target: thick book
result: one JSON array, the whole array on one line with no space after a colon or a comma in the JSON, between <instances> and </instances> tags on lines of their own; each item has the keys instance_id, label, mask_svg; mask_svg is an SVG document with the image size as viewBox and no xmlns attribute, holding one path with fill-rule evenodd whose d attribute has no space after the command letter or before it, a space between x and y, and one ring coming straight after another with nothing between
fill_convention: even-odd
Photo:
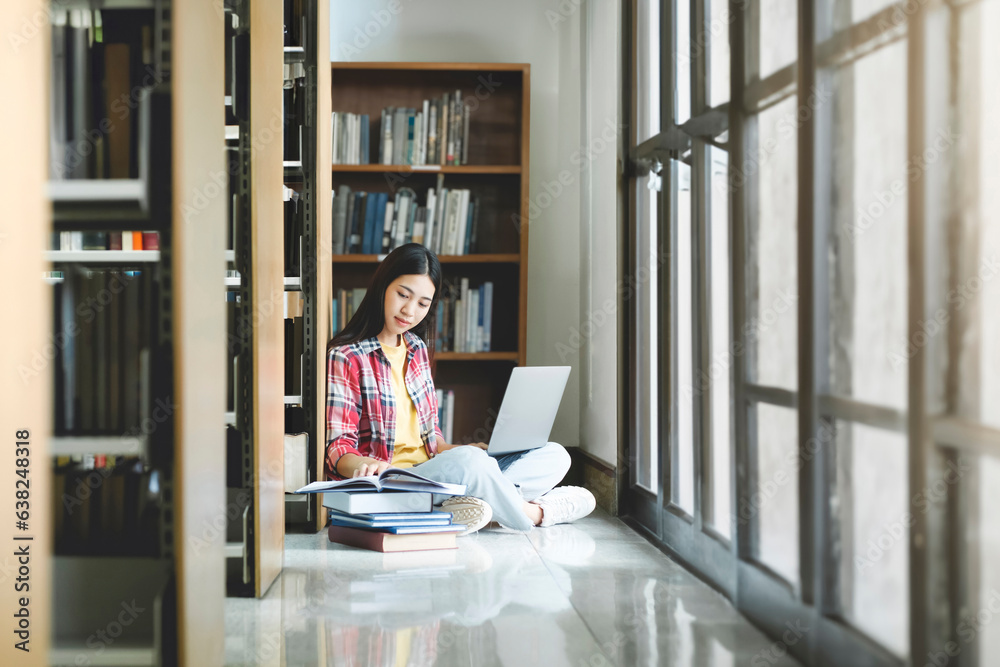
<instances>
[{"instance_id":1,"label":"thick book","mask_svg":"<svg viewBox=\"0 0 1000 667\"><path fill-rule=\"evenodd\" d=\"M389 530L396 528L431 528L435 529L452 526L452 514L445 512L388 513L350 514L331 510L329 516L330 522L340 525L371 529L395 531ZM426 532L436 532L434 529ZM400 519L391 517L405 517Z\"/></svg>"},{"instance_id":2,"label":"thick book","mask_svg":"<svg viewBox=\"0 0 1000 667\"><path fill-rule=\"evenodd\" d=\"M455 532L440 533L401 535L373 531L350 527L331 525L328 530L329 541L333 542L384 553L393 552L431 550L442 549L453 549L457 548Z\"/></svg>"},{"instance_id":3,"label":"thick book","mask_svg":"<svg viewBox=\"0 0 1000 667\"><path fill-rule=\"evenodd\" d=\"M432 493L424 492L387 491L382 493L376 492L354 492L350 493L336 492L323 492L323 504L326 508L353 515L364 515L388 513L430 513L432 509Z\"/></svg>"},{"instance_id":4,"label":"thick book","mask_svg":"<svg viewBox=\"0 0 1000 667\"><path fill-rule=\"evenodd\" d=\"M356 477L342 480L328 481L316 481L301 488L295 493L314 493L342 491L381 491L385 489L408 491L422 491L448 495L464 495L466 490L465 485L433 481L408 469L389 467L377 476Z\"/></svg>"}]
</instances>

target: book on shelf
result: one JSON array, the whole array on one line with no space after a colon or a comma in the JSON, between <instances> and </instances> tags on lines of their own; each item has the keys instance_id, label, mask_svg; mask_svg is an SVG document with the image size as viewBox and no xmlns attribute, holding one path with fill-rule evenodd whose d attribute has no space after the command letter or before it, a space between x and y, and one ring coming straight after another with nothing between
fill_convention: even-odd
<instances>
[{"instance_id":1,"label":"book on shelf","mask_svg":"<svg viewBox=\"0 0 1000 667\"><path fill-rule=\"evenodd\" d=\"M71 231L62 231L53 234L50 246L50 250L61 251L91 251L118 250L125 251L148 250L159 250L159 232L141 231L95 232Z\"/></svg>"},{"instance_id":2,"label":"book on shelf","mask_svg":"<svg viewBox=\"0 0 1000 667\"><path fill-rule=\"evenodd\" d=\"M389 467L378 475L374 475L340 480L316 481L295 491L301 494L339 492L352 492L359 491L366 492L387 490L420 491L449 495L465 495L465 485L434 481L408 469Z\"/></svg>"},{"instance_id":3,"label":"book on shelf","mask_svg":"<svg viewBox=\"0 0 1000 667\"><path fill-rule=\"evenodd\" d=\"M436 389L436 395L438 407L437 415L444 439L448 442L453 442L454 408L454 391L450 390Z\"/></svg>"},{"instance_id":4,"label":"book on shelf","mask_svg":"<svg viewBox=\"0 0 1000 667\"><path fill-rule=\"evenodd\" d=\"M53 285L53 326L57 343L54 364L54 430L56 435L122 435L138 433L142 416L148 410L149 384L149 349L152 337L152 286L148 274L141 271L109 269L93 270L78 265L69 267L63 273L63 280Z\"/></svg>"},{"instance_id":5,"label":"book on shelf","mask_svg":"<svg viewBox=\"0 0 1000 667\"><path fill-rule=\"evenodd\" d=\"M449 189L444 187L444 175L439 174L437 187L428 189L421 205L418 193L410 187L399 187L392 196L383 192L354 192L348 185L339 185L333 200L333 217L332 230L334 254L387 254L396 248L410 242L420 243L437 254L452 255L466 255L479 251L476 241L479 222L479 199L466 189Z\"/></svg>"},{"instance_id":6,"label":"book on shelf","mask_svg":"<svg viewBox=\"0 0 1000 667\"><path fill-rule=\"evenodd\" d=\"M50 77L49 173L52 180L75 179L136 179L141 175L139 146L149 134L149 90L163 77L155 69L152 13L124 11L80 11L57 7L51 12Z\"/></svg>"},{"instance_id":7,"label":"book on shelf","mask_svg":"<svg viewBox=\"0 0 1000 667\"><path fill-rule=\"evenodd\" d=\"M344 327L351 319L364 298L366 292L366 288L356 288L350 289L342 288L338 288L336 292L336 296L333 300L333 307L335 311L331 331L335 333Z\"/></svg>"},{"instance_id":8,"label":"book on shelf","mask_svg":"<svg viewBox=\"0 0 1000 667\"><path fill-rule=\"evenodd\" d=\"M350 493L336 492L323 493L323 503L326 508L348 514L409 513L419 513L432 512L432 493L420 491L394 491L388 490L381 492L354 492Z\"/></svg>"},{"instance_id":9,"label":"book on shelf","mask_svg":"<svg viewBox=\"0 0 1000 667\"><path fill-rule=\"evenodd\" d=\"M456 532L428 533L401 535L344 526L330 525L328 529L328 537L331 542L385 553L396 552L447 549L457 549Z\"/></svg>"},{"instance_id":10,"label":"book on shelf","mask_svg":"<svg viewBox=\"0 0 1000 667\"><path fill-rule=\"evenodd\" d=\"M469 130L471 109L462 102L461 90L457 90L453 93L444 93L440 99L424 99L418 107L384 107L379 116L377 165L459 165L468 163ZM370 119L367 114L333 111L331 120L333 164L372 164L372 132Z\"/></svg>"},{"instance_id":11,"label":"book on shelf","mask_svg":"<svg viewBox=\"0 0 1000 667\"><path fill-rule=\"evenodd\" d=\"M494 283L488 280L475 287L470 287L468 278L464 277L459 279L447 279L443 281L442 294L438 301L438 310L436 320L437 327L435 341L435 352L490 352L492 344L492 318Z\"/></svg>"}]
</instances>

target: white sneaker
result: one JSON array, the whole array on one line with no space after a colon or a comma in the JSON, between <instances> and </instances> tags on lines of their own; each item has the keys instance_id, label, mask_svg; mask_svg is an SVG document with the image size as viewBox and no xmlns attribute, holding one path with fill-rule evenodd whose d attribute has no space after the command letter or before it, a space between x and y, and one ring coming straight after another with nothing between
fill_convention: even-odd
<instances>
[{"instance_id":1,"label":"white sneaker","mask_svg":"<svg viewBox=\"0 0 1000 667\"><path fill-rule=\"evenodd\" d=\"M558 524L569 523L588 515L596 508L596 499L590 491L582 487L568 486L554 488L533 502L541 506L543 514L541 526L549 526Z\"/></svg>"},{"instance_id":2,"label":"white sneaker","mask_svg":"<svg viewBox=\"0 0 1000 667\"><path fill-rule=\"evenodd\" d=\"M492 518L492 508L483 500L469 496L457 496L449 498L441 504L441 511L452 513L452 523L465 525L466 529L456 535L461 536L478 531L489 523Z\"/></svg>"}]
</instances>

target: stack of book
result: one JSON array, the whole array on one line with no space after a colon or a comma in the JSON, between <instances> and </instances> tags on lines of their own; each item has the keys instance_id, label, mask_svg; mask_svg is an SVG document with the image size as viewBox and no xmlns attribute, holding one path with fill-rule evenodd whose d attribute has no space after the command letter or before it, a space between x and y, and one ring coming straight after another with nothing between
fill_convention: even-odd
<instances>
[{"instance_id":1,"label":"stack of book","mask_svg":"<svg viewBox=\"0 0 1000 667\"><path fill-rule=\"evenodd\" d=\"M94 232L70 231L53 232L50 250L72 251L93 250L122 250L126 251L143 250L159 250L159 232L142 231Z\"/></svg>"},{"instance_id":2,"label":"stack of book","mask_svg":"<svg viewBox=\"0 0 1000 667\"><path fill-rule=\"evenodd\" d=\"M436 482L415 473L411 470L390 467L379 475L334 481L313 482L295 492L300 494L323 493L324 505L330 512L329 538L331 542L382 552L414 551L457 548L456 534L465 530L465 526L452 523L451 513L433 511L433 494L450 495L463 495L466 490L464 485Z\"/></svg>"},{"instance_id":3,"label":"stack of book","mask_svg":"<svg viewBox=\"0 0 1000 667\"><path fill-rule=\"evenodd\" d=\"M442 295L437 304L437 333L435 341L435 350L439 352L490 352L492 343L492 320L494 285L492 281L487 281L476 287L470 287L468 278L464 277L456 280L445 280L442 289Z\"/></svg>"},{"instance_id":4,"label":"stack of book","mask_svg":"<svg viewBox=\"0 0 1000 667\"><path fill-rule=\"evenodd\" d=\"M428 188L423 206L419 203L417 193L409 187L401 187L391 196L383 192L353 192L349 186L341 185L333 196L333 253L338 254L350 253L373 254L388 253L400 246L410 242L422 244L437 254L462 255L477 252L477 232L479 216L479 200L467 189L449 189L444 187L444 176L439 174L436 188Z\"/></svg>"},{"instance_id":5,"label":"stack of book","mask_svg":"<svg viewBox=\"0 0 1000 667\"><path fill-rule=\"evenodd\" d=\"M444 93L440 99L423 100L421 108L387 107L382 110L378 138L378 163L385 165L460 165L468 163L470 108L464 104L460 89L452 93ZM343 112L332 112L332 147L334 164L370 164L371 131L368 115Z\"/></svg>"}]
</instances>

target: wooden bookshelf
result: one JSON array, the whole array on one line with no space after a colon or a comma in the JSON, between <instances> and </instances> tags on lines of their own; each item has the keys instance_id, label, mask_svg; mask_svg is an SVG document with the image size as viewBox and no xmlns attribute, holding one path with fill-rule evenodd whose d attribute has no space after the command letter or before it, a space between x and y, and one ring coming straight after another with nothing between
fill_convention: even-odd
<instances>
[{"instance_id":1,"label":"wooden bookshelf","mask_svg":"<svg viewBox=\"0 0 1000 667\"><path fill-rule=\"evenodd\" d=\"M469 278L470 286L492 281L494 289L492 343L490 352L434 351L432 364L437 388L455 390L454 441L463 442L487 439L513 366L526 363L526 340L529 177L530 65L514 63L338 62L331 63L332 111L369 115L369 160L378 162L382 109L389 106L420 108L424 99L435 99L459 89L470 108L467 161L461 165L331 164L334 190L345 184L354 192L387 192L391 195L402 185L417 191L419 205L426 205L426 193L444 174L444 188L467 189L480 200L476 247L467 255L439 255L445 279ZM338 254L331 256L333 290L368 287L378 263L385 257L380 254Z\"/></svg>"},{"instance_id":2,"label":"wooden bookshelf","mask_svg":"<svg viewBox=\"0 0 1000 667\"><path fill-rule=\"evenodd\" d=\"M52 118L70 113L51 96L52 66L50 46L56 29L39 31L0 63L3 81L24 96L25 104L6 105L0 115L6 126L19 128L10 138L13 160L3 160L1 187L12 210L0 231L0 269L11 285L9 306L19 319L3 349L16 355L7 365L11 368L54 337L53 289L73 289L71 281L27 279L47 270L139 269L156 287L155 298L146 297L151 316L136 339L151 352L147 374L151 379L138 413L152 428L123 417L112 397L107 403L111 426L88 427L66 422L58 437L53 437L59 368L52 360L31 383L4 382L5 431L9 414L31 428L31 531L35 531L31 569L31 653L14 652L9 641L0 650L2 664L213 664L223 662L224 536L210 529L224 503L224 441L216 422L224 407L224 309L213 291L204 288L224 270L225 199L212 197L192 208L190 197L225 168L220 149L224 138L222 108L214 101L223 79L222 59L205 61L203 53L223 50L221 13L199 0L171 0L168 14L151 3L98 3L109 43L141 44L140 31L170 23L169 36L151 46L158 72L151 89L143 91L151 134L129 134L141 154L150 156L150 171L139 170L139 178L101 179L101 174L47 183ZM148 503L153 553L132 554L127 534L104 533L82 545L69 540L60 496L71 489L55 487L54 456L87 458L94 455L139 457L145 474L155 472L158 499ZM160 231L160 251L50 251L53 231L142 229ZM64 11L66 4L18 0L0 8L0 24L9 34L19 33L24 17ZM87 637L120 613L123 598L146 610L110 645L98 649ZM88 372L113 376L120 371L96 350L87 350L95 359ZM121 363L142 361L116 347L114 337L103 341L121 354ZM129 302L112 298L108 309L127 314ZM154 399L169 401L170 410L156 412ZM124 8L147 9L126 18L116 12ZM100 120L90 108L81 128ZM110 477L93 494L109 493ZM101 80L103 72L93 71L89 86ZM76 368L83 353L64 360ZM71 7L89 9L93 3L71 3Z\"/></svg>"},{"instance_id":3,"label":"wooden bookshelf","mask_svg":"<svg viewBox=\"0 0 1000 667\"><path fill-rule=\"evenodd\" d=\"M13 516L0 527L4 548L13 554L15 544L31 544L30 639L28 654L14 647L22 639L13 633L22 595L14 589L13 578L0 590L0 610L7 621L7 636L0 646L0 664L42 667L49 664L48 638L51 630L52 509L52 482L49 445L51 428L52 375L48 367L24 379L15 370L33 358L52 334L52 290L39 277L47 268L42 252L48 245L52 216L46 193L47 167L48 110L46 105L50 41L46 31L40 31L0 59L0 80L10 95L18 95L18 103L0 105L0 125L12 129L5 140L4 159L0 160L0 187L5 209L0 225L0 276L5 287L4 303L10 319L0 351L6 373L0 391L3 407L0 422L9 453L0 488L12 511L17 488L13 457L17 431L29 428L30 517L27 531L17 530ZM0 4L0 33L14 37L21 34L24 18L43 14L45 5L37 0L14 0ZM32 541L14 542L28 535Z\"/></svg>"},{"instance_id":4,"label":"wooden bookshelf","mask_svg":"<svg viewBox=\"0 0 1000 667\"><path fill-rule=\"evenodd\" d=\"M332 211L330 207L332 174L329 168L331 157L330 99L329 40L329 3L322 0L304 0L293 5L293 22L302 29L299 38L305 46L285 45L284 63L299 63L287 73L293 75L293 89L304 117L292 124L286 108L286 126L298 130L300 155L288 154L284 176L287 185L299 194L295 223L301 250L295 279L302 303L301 328L293 331L301 340L286 338L285 345L294 361L296 345L301 347L302 369L301 390L295 389L295 395L285 397L292 419L286 417L285 430L289 433L304 431L308 436L307 481L315 481L321 475L324 453L323 442L325 431L325 347L330 336L329 327L331 290L330 265ZM320 495L305 497L285 494L286 529L313 532L323 528L327 519ZM327 119L318 122L309 119Z\"/></svg>"}]
</instances>

